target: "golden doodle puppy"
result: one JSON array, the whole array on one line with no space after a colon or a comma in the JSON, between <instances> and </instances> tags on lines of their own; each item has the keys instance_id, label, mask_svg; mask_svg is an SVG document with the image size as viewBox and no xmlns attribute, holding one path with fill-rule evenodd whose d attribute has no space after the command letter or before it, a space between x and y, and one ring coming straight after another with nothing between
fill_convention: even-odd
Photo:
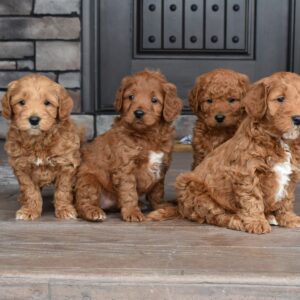
<instances>
[{"instance_id":1,"label":"golden doodle puppy","mask_svg":"<svg viewBox=\"0 0 300 300\"><path fill-rule=\"evenodd\" d=\"M63 87L44 76L35 74L26 76L9 84L8 89L2 100L3 116L10 121L10 125L5 145L5 149L9 157L9 162L19 183L21 193L19 200L21 207L16 214L16 219L31 220L41 217L42 209L41 187L51 184L55 184L54 204L56 217L64 219L76 218L76 211L73 205L73 193L75 172L80 163L80 138L77 127L69 118L73 105L73 101Z\"/></svg>"},{"instance_id":2,"label":"golden doodle puppy","mask_svg":"<svg viewBox=\"0 0 300 300\"><path fill-rule=\"evenodd\" d=\"M193 159L192 170L204 159L207 154L234 135L241 121L245 116L244 110L241 106L241 100L245 95L249 87L249 80L246 75L227 69L216 69L198 77L193 88L189 94L189 104L192 111L197 117L193 132L193 139L192 143L193 151Z\"/></svg>"},{"instance_id":3,"label":"golden doodle puppy","mask_svg":"<svg viewBox=\"0 0 300 300\"><path fill-rule=\"evenodd\" d=\"M123 220L128 221L143 221L145 217L139 207L139 196L145 194L147 199L155 209L166 205L164 201L164 179L170 164L174 140L174 129L171 124L180 113L182 108L182 101L177 97L176 86L168 82L160 72L145 70L123 79L120 87L116 94L115 107L120 116L116 118L110 130L98 137L91 143L86 145L83 150L82 163L78 171L76 187L76 208L80 217L92 221L103 221L106 216L103 208L116 207L120 209Z\"/></svg>"},{"instance_id":4,"label":"golden doodle puppy","mask_svg":"<svg viewBox=\"0 0 300 300\"><path fill-rule=\"evenodd\" d=\"M266 233L272 231L267 219L273 216L273 221L284 227L300 227L300 217L293 212L293 204L295 183L298 179L299 148L300 118L300 79L298 75L286 72L282 72L263 79L256 83L247 94L243 101L248 116L244 120L234 136L209 154L195 170L178 176L176 182L179 210L180 214L184 217L200 223L205 223L258 234Z\"/></svg>"}]
</instances>

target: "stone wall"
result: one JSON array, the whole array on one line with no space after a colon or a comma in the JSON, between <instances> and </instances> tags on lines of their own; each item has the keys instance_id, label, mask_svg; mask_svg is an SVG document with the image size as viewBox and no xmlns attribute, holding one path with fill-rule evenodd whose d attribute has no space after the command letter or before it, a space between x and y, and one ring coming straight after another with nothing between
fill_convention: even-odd
<instances>
[{"instance_id":1,"label":"stone wall","mask_svg":"<svg viewBox=\"0 0 300 300\"><path fill-rule=\"evenodd\" d=\"M2 97L6 89L7 84L11 81L19 78L31 72L39 72L64 85L69 91L74 101L74 112L79 113L81 110L81 97L80 93L81 81L80 75L81 63L81 47L80 43L81 25L81 0L0 0L0 97ZM0 122L0 137L3 137L7 128L6 122L1 117Z\"/></svg>"}]
</instances>

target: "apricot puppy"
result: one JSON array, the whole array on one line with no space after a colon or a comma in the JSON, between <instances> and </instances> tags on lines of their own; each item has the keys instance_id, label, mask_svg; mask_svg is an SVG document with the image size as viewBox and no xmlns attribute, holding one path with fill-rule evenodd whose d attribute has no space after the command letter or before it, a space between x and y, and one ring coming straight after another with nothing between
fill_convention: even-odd
<instances>
[{"instance_id":1,"label":"apricot puppy","mask_svg":"<svg viewBox=\"0 0 300 300\"><path fill-rule=\"evenodd\" d=\"M241 106L241 100L245 95L249 87L249 80L246 75L227 69L216 69L198 77L193 88L189 94L189 102L191 110L197 117L193 132L193 139L192 143L193 151L193 160L192 169L194 169L204 158L208 153L233 136L241 121L245 116L244 110Z\"/></svg>"},{"instance_id":2,"label":"apricot puppy","mask_svg":"<svg viewBox=\"0 0 300 300\"><path fill-rule=\"evenodd\" d=\"M91 143L86 145L83 150L83 161L79 169L76 187L76 206L79 216L87 220L94 221L104 220L106 216L102 208L115 207L120 208L123 221L143 221L145 217L139 207L139 196L145 194L147 198L155 209L166 205L164 201L164 183L165 175L169 167L174 140L174 130L172 123L181 111L182 103L176 93L176 86L167 82L164 76L158 72L145 70L123 79L115 100L115 109L121 115L115 119L111 130L98 137Z\"/></svg>"},{"instance_id":3,"label":"apricot puppy","mask_svg":"<svg viewBox=\"0 0 300 300\"><path fill-rule=\"evenodd\" d=\"M258 234L270 232L271 228L266 217L274 217L272 221L283 227L300 227L300 217L294 213L293 208L295 182L299 177L297 165L299 161L299 153L295 153L299 147L300 117L300 79L298 75L286 72L282 72L263 79L256 83L247 94L243 101L248 116L244 120L234 136L209 154L194 171L179 175L176 181L179 211L182 216L191 220Z\"/></svg>"},{"instance_id":4,"label":"apricot puppy","mask_svg":"<svg viewBox=\"0 0 300 300\"><path fill-rule=\"evenodd\" d=\"M76 218L76 211L73 205L73 189L76 170L80 163L80 139L77 128L69 118L73 105L73 101L63 87L44 76L34 74L26 76L9 84L8 89L2 100L3 116L10 121L10 125L5 145L5 149L9 157L9 162L19 183L21 193L19 200L22 206L16 213L16 219L31 220L41 217L42 209L42 203L41 188L50 184L55 184L54 204L56 217L66 219Z\"/></svg>"}]
</instances>

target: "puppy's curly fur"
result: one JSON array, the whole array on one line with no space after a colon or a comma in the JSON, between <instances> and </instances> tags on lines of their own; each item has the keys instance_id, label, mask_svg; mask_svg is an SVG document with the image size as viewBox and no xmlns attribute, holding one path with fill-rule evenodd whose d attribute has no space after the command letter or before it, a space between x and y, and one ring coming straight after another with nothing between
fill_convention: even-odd
<instances>
[{"instance_id":1,"label":"puppy's curly fur","mask_svg":"<svg viewBox=\"0 0 300 300\"><path fill-rule=\"evenodd\" d=\"M286 227L300 227L300 217L293 212L293 205L295 184L299 177L299 171L297 167L299 159L300 95L300 79L299 75L283 72L266 78L256 83L250 90L243 101L248 115L242 123L234 136L209 154L194 171L182 174L177 177L176 183L179 211L182 216L191 220L258 234L270 232L271 228L266 218L273 216L278 225Z\"/></svg>"},{"instance_id":2,"label":"puppy's curly fur","mask_svg":"<svg viewBox=\"0 0 300 300\"><path fill-rule=\"evenodd\" d=\"M243 118L245 117L244 110L241 106L241 100L245 95L249 87L249 80L246 75L227 69L216 69L198 77L193 88L189 94L189 102L191 110L197 117L193 132L193 162L192 169L194 169L204 158L208 153L233 136Z\"/></svg>"},{"instance_id":3,"label":"puppy's curly fur","mask_svg":"<svg viewBox=\"0 0 300 300\"><path fill-rule=\"evenodd\" d=\"M160 72L145 70L123 79L115 100L115 109L121 115L115 119L111 130L98 137L91 143L86 145L83 150L83 160L78 172L76 187L76 206L79 216L89 221L100 221L105 219L106 215L102 208L114 206L120 209L123 220L128 221L143 221L145 217L138 206L139 196L144 193L154 208L164 207L164 179L170 164L174 138L174 129L171 124L181 111L182 103L176 93L176 86L167 82L165 78Z\"/></svg>"},{"instance_id":4,"label":"puppy's curly fur","mask_svg":"<svg viewBox=\"0 0 300 300\"><path fill-rule=\"evenodd\" d=\"M69 116L73 106L73 101L63 87L44 76L35 74L26 76L9 84L8 89L2 100L3 116L10 121L10 125L5 146L9 158L9 162L19 183L21 193L19 200L22 206L16 213L16 219L31 220L38 218L42 212L42 204L41 187L54 183L56 187L54 201L56 217L66 219L76 218L76 211L73 205L73 193L75 172L80 163L80 135L74 123L70 120Z\"/></svg>"}]
</instances>

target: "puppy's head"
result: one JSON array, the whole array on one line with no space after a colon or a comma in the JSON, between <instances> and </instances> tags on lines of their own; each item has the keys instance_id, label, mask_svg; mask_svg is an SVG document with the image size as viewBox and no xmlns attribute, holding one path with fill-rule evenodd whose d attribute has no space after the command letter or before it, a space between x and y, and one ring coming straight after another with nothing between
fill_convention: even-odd
<instances>
[{"instance_id":1,"label":"puppy's head","mask_svg":"<svg viewBox=\"0 0 300 300\"><path fill-rule=\"evenodd\" d=\"M255 83L243 100L246 111L250 118L254 119L272 135L288 139L296 139L300 133L300 76L294 73L286 72L278 72Z\"/></svg>"},{"instance_id":2,"label":"puppy's head","mask_svg":"<svg viewBox=\"0 0 300 300\"><path fill-rule=\"evenodd\" d=\"M156 71L144 70L146 71L139 72L131 76L127 76L122 80L121 85L117 92L115 102L115 108L118 113L120 113L122 119L129 125L138 130L142 130L153 126L156 124L163 122L171 123L180 114L182 107L182 101L177 96L176 86L168 82L160 72Z\"/></svg>"},{"instance_id":3,"label":"puppy's head","mask_svg":"<svg viewBox=\"0 0 300 300\"><path fill-rule=\"evenodd\" d=\"M241 106L241 100L245 95L249 87L249 78L245 75L231 70L223 69L217 69L204 74L198 77L193 88L189 94L189 104L192 111L210 127L223 127L234 126L240 121L243 116L243 110Z\"/></svg>"},{"instance_id":4,"label":"puppy's head","mask_svg":"<svg viewBox=\"0 0 300 300\"><path fill-rule=\"evenodd\" d=\"M73 102L67 92L63 87L44 76L35 74L23 77L19 80L13 81L8 85L7 91L2 100L2 105L3 109L2 113L5 118L11 120L11 124L20 130L25 131L30 135L38 135L43 132L50 130L57 123L68 118L73 106Z\"/></svg>"}]
</instances>

